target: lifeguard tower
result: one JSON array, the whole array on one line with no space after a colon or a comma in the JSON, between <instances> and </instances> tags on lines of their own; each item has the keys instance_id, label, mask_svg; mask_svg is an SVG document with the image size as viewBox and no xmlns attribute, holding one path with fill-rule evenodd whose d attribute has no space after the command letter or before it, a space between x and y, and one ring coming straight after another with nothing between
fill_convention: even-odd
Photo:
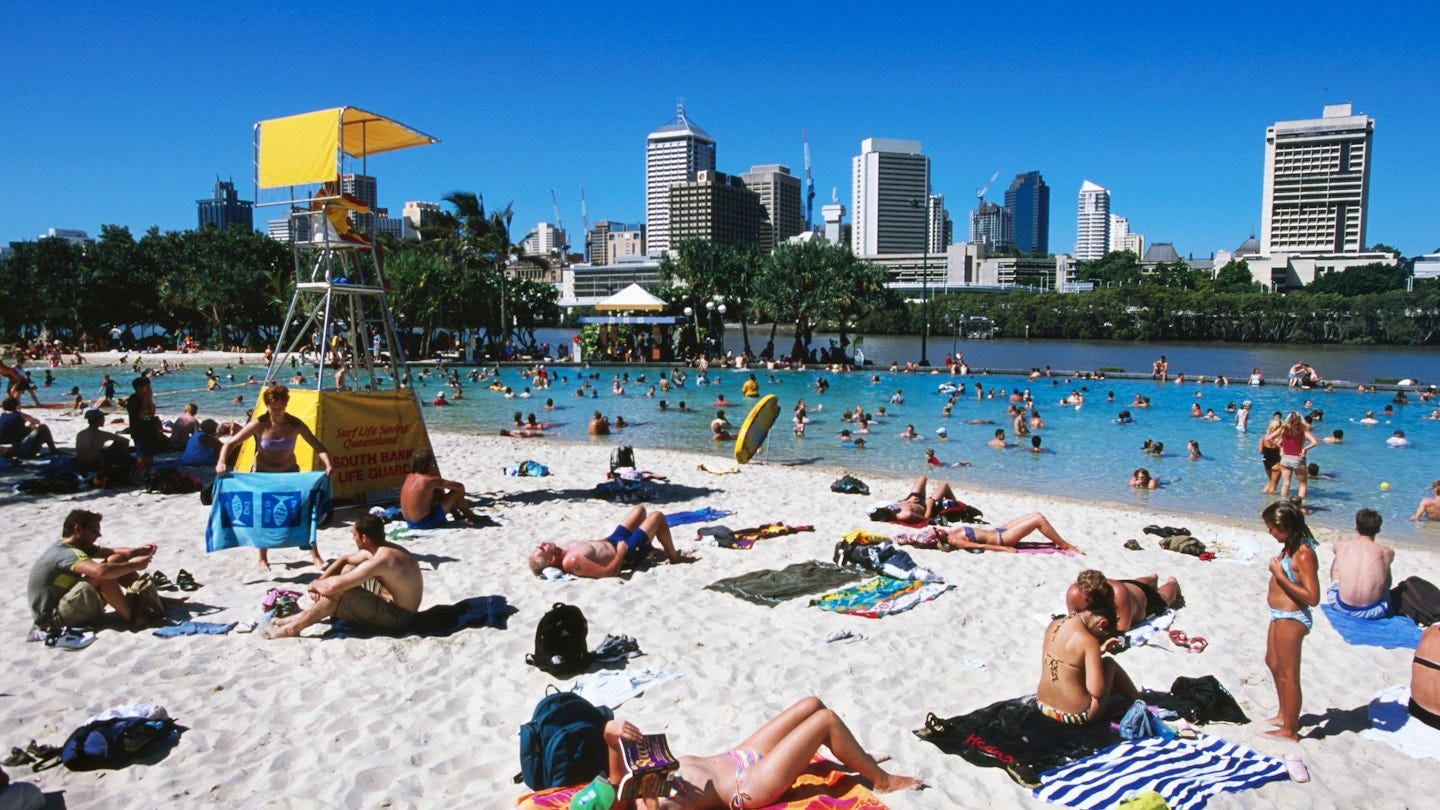
<instances>
[{"instance_id":1,"label":"lifeguard tower","mask_svg":"<svg viewBox=\"0 0 1440 810\"><path fill-rule=\"evenodd\" d=\"M346 160L359 161L357 175L366 177L370 155L438 142L435 138L384 117L353 107L340 107L262 121L254 126L257 206L287 206L296 285L264 381L289 383L293 372L304 377L304 384L292 384L288 412L309 424L331 455L336 470L331 483L336 498L361 499L392 496L408 473L410 454L429 443L418 399L409 384L408 364L391 315L373 212L365 202L344 191ZM295 450L302 469L315 469L310 449L303 444ZM253 450L247 441L235 469L247 469ZM256 414L264 412L263 402L257 397Z\"/></svg>"}]
</instances>

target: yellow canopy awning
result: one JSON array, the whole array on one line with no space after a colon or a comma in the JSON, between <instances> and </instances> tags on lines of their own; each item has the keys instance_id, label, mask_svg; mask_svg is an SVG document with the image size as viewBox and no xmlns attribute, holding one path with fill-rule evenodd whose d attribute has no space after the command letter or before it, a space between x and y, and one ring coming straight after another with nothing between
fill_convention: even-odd
<instances>
[{"instance_id":1,"label":"yellow canopy awning","mask_svg":"<svg viewBox=\"0 0 1440 810\"><path fill-rule=\"evenodd\" d=\"M311 184L335 180L339 173L342 154L357 158L417 146L438 143L437 139L388 118L355 107L340 107L263 121L255 125L255 140L258 188L270 188Z\"/></svg>"}]
</instances>

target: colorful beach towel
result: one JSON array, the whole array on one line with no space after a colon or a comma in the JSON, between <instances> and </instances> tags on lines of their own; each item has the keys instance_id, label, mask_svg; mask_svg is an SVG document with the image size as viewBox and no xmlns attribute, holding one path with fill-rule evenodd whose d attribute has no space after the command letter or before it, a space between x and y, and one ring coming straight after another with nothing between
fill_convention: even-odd
<instances>
[{"instance_id":1,"label":"colorful beach towel","mask_svg":"<svg viewBox=\"0 0 1440 810\"><path fill-rule=\"evenodd\" d=\"M1158 737L1118 744L1094 756L1041 775L1042 786L1035 791L1036 797L1052 803L1074 808L1109 808L1131 794L1152 791L1159 792L1172 810L1202 810L1211 798L1223 792L1237 792L1289 777L1284 762L1214 736L1202 735L1196 740L1164 740Z\"/></svg>"},{"instance_id":2,"label":"colorful beach towel","mask_svg":"<svg viewBox=\"0 0 1440 810\"><path fill-rule=\"evenodd\" d=\"M1415 759L1426 758L1440 760L1440 730L1429 726L1411 716L1408 710L1410 691L1409 685L1403 684L1379 692L1369 705L1368 714L1371 727L1361 732L1361 736L1367 739L1386 743L1408 756Z\"/></svg>"},{"instance_id":3,"label":"colorful beach towel","mask_svg":"<svg viewBox=\"0 0 1440 810\"><path fill-rule=\"evenodd\" d=\"M779 570L762 570L720 580L706 586L706 589L725 592L755 604L771 607L790 599L820 593L862 579L861 575L830 563L815 561L798 562Z\"/></svg>"},{"instance_id":4,"label":"colorful beach towel","mask_svg":"<svg viewBox=\"0 0 1440 810\"><path fill-rule=\"evenodd\" d=\"M218 477L214 481L214 498L206 531L206 551L210 552L242 546L257 548L296 547L308 550L314 546L318 521L332 511L332 498L329 478L322 472L303 473L241 473Z\"/></svg>"},{"instance_id":5,"label":"colorful beach towel","mask_svg":"<svg viewBox=\"0 0 1440 810\"><path fill-rule=\"evenodd\" d=\"M1379 619L1361 619L1345 614L1328 603L1322 603L1321 608L1332 626L1348 644L1364 646L1376 646L1390 649L1403 648L1414 649L1418 647L1423 632L1414 621L1406 617L1396 616Z\"/></svg>"},{"instance_id":6,"label":"colorful beach towel","mask_svg":"<svg viewBox=\"0 0 1440 810\"><path fill-rule=\"evenodd\" d=\"M453 604L436 605L416 613L402 633L374 633L360 629L341 619L334 620L330 629L321 637L327 639L344 638L397 637L432 637L447 636L466 628L483 627L506 629L508 625L508 618L518 610L509 605L503 595L466 598Z\"/></svg>"},{"instance_id":7,"label":"colorful beach towel","mask_svg":"<svg viewBox=\"0 0 1440 810\"><path fill-rule=\"evenodd\" d=\"M906 611L923 602L932 600L955 586L941 582L926 582L896 579L882 576L854 586L826 594L811 602L824 610L871 618L879 618Z\"/></svg>"},{"instance_id":8,"label":"colorful beach towel","mask_svg":"<svg viewBox=\"0 0 1440 810\"><path fill-rule=\"evenodd\" d=\"M806 770L800 774L780 801L755 810L886 810L887 806L838 764L817 755ZM586 785L575 785L526 794L516 799L516 807L522 810L569 810L571 797Z\"/></svg>"}]
</instances>

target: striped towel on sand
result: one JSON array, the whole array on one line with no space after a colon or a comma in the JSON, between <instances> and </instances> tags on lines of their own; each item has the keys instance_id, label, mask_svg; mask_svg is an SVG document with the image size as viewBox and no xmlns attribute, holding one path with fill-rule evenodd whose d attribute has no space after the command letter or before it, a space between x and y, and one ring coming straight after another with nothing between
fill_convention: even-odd
<instances>
[{"instance_id":1,"label":"striped towel on sand","mask_svg":"<svg viewBox=\"0 0 1440 810\"><path fill-rule=\"evenodd\" d=\"M1202 735L1197 741L1149 739L1118 744L1089 758L1041 774L1042 787L1035 790L1036 797L1052 803L1074 808L1109 808L1133 793L1151 790L1160 793L1173 810L1200 810L1216 794L1253 788L1288 776L1283 762L1214 736Z\"/></svg>"}]
</instances>

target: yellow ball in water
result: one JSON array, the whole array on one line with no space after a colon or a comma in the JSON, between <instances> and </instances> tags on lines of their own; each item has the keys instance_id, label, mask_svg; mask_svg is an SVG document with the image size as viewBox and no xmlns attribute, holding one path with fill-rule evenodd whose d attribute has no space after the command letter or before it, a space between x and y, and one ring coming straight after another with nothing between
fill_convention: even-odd
<instances>
[{"instance_id":1,"label":"yellow ball in water","mask_svg":"<svg viewBox=\"0 0 1440 810\"><path fill-rule=\"evenodd\" d=\"M1380 482L1380 490L1388 490L1391 485L1387 482Z\"/></svg>"}]
</instances>

